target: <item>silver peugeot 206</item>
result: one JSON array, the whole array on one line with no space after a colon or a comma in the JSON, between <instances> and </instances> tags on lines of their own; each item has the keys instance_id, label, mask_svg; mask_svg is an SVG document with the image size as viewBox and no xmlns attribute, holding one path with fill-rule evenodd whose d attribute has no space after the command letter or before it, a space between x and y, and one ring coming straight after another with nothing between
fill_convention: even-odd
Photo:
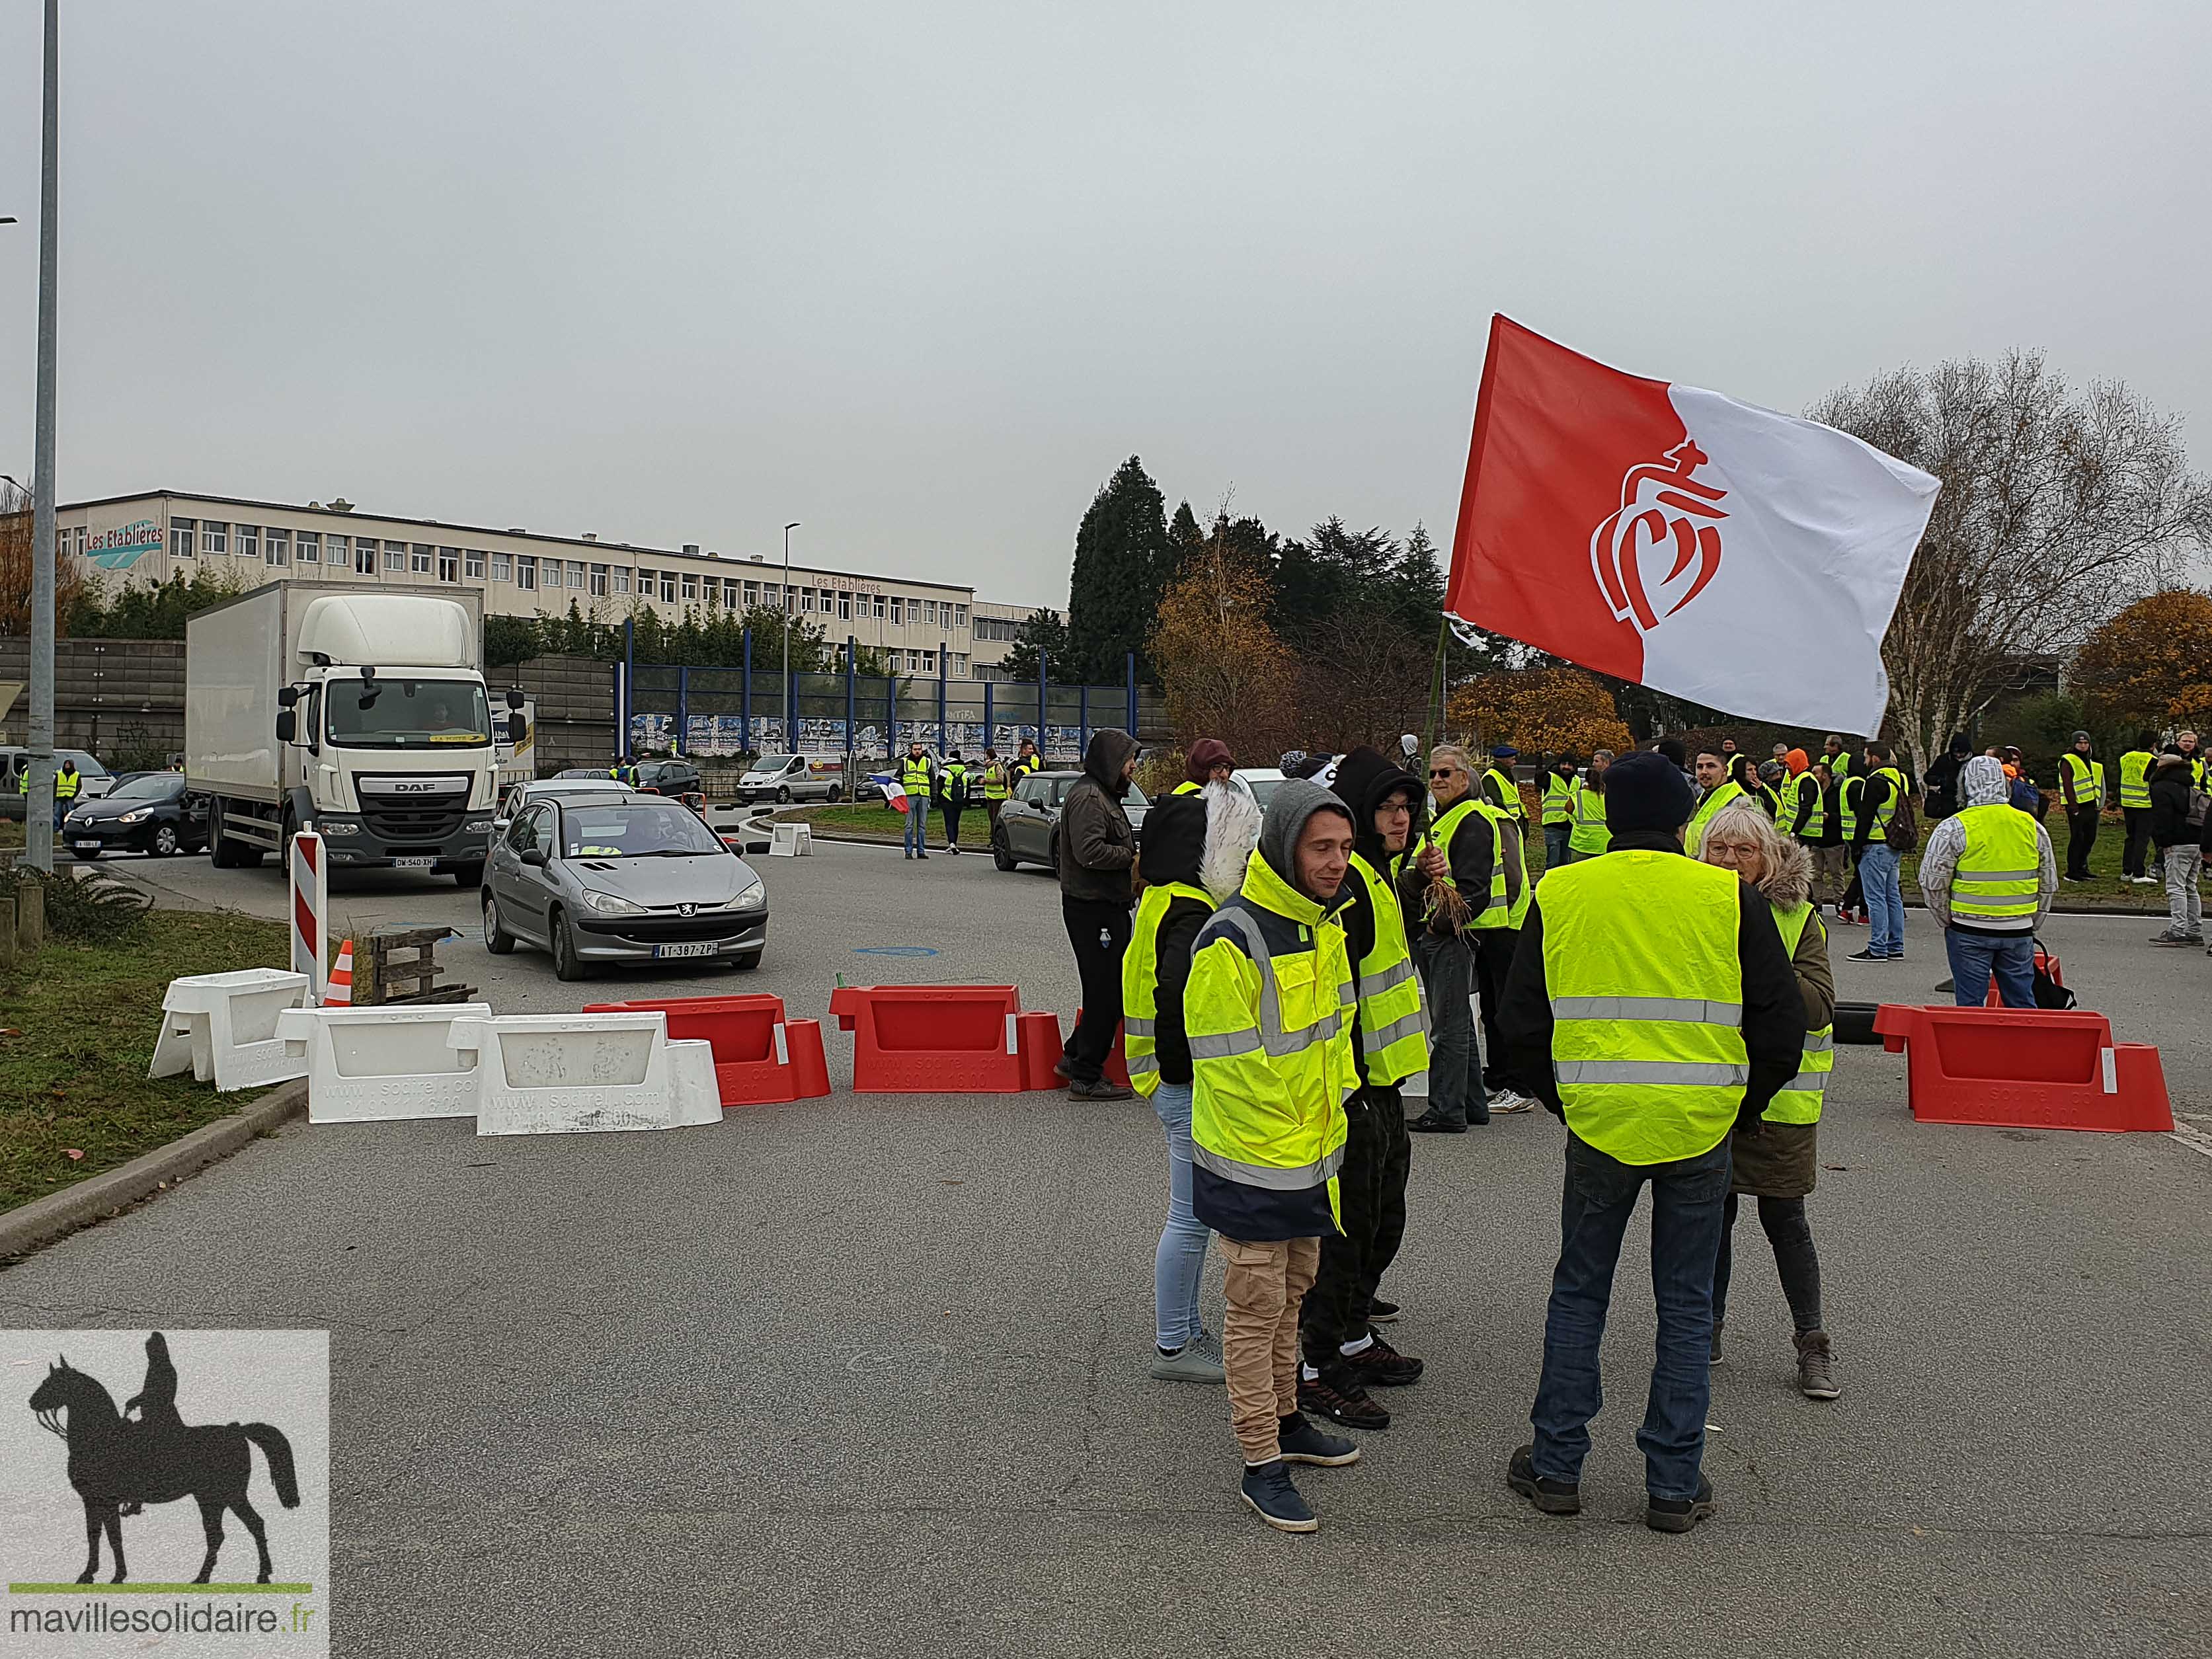
<instances>
[{"instance_id":1,"label":"silver peugeot 206","mask_svg":"<svg viewBox=\"0 0 2212 1659\"><path fill-rule=\"evenodd\" d=\"M486 947L494 954L509 954L519 941L548 951L562 981L581 979L597 963L680 959L726 960L741 969L757 967L764 950L769 907L765 886L757 873L693 812L674 799L611 789L527 801L494 842L487 862L482 900Z\"/></svg>"}]
</instances>

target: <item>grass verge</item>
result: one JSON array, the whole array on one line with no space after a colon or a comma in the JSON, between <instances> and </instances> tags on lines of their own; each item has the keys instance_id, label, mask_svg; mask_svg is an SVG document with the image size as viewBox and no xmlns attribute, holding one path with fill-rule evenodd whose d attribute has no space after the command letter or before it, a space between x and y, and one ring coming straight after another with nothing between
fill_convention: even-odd
<instances>
[{"instance_id":1,"label":"grass verge","mask_svg":"<svg viewBox=\"0 0 2212 1659\"><path fill-rule=\"evenodd\" d=\"M11 1208L116 1166L240 1109L253 1093L221 1095L186 1076L153 1079L147 1077L167 985L175 976L286 963L289 945L283 924L225 913L155 911L129 942L104 947L51 939L34 956L0 976L0 1212Z\"/></svg>"},{"instance_id":2,"label":"grass verge","mask_svg":"<svg viewBox=\"0 0 2212 1659\"><path fill-rule=\"evenodd\" d=\"M809 807L777 814L779 819L803 821L823 831L896 843L902 839L907 817L880 802ZM958 844L964 849L981 850L988 848L988 814L981 805L967 808L961 817ZM942 816L933 811L927 830L929 846L934 849L946 845Z\"/></svg>"}]
</instances>

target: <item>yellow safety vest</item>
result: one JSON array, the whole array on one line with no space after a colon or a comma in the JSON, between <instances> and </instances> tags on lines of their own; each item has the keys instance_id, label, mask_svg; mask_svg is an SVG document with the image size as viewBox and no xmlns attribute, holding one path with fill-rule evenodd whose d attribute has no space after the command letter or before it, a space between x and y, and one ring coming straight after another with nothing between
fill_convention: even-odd
<instances>
[{"instance_id":1,"label":"yellow safety vest","mask_svg":"<svg viewBox=\"0 0 2212 1659\"><path fill-rule=\"evenodd\" d=\"M1375 940L1373 950L1353 967L1361 1060L1369 1082L1393 1085L1428 1067L1427 1024L1419 981L1407 939L1402 911L1393 887L1363 858L1355 853L1350 860L1353 874L1364 884L1373 909Z\"/></svg>"},{"instance_id":2,"label":"yellow safety vest","mask_svg":"<svg viewBox=\"0 0 2212 1659\"><path fill-rule=\"evenodd\" d=\"M953 763L942 769L940 774L944 792L949 805L957 806L965 803L967 771L963 763Z\"/></svg>"},{"instance_id":3,"label":"yellow safety vest","mask_svg":"<svg viewBox=\"0 0 2212 1659\"><path fill-rule=\"evenodd\" d=\"M58 770L55 775L53 786L54 797L58 799L72 799L79 793L82 774L75 772L64 772Z\"/></svg>"},{"instance_id":4,"label":"yellow safety vest","mask_svg":"<svg viewBox=\"0 0 2212 1659\"><path fill-rule=\"evenodd\" d=\"M1963 826L1966 843L1952 879L1951 908L1954 920L1990 931L2027 933L2033 930L2039 896L2040 849L2036 821L2004 803L1969 806L1954 815Z\"/></svg>"},{"instance_id":5,"label":"yellow safety vest","mask_svg":"<svg viewBox=\"0 0 2212 1659\"><path fill-rule=\"evenodd\" d=\"M1487 930L1517 927L1526 913L1530 890L1527 879L1524 850L1518 836L1518 824L1513 823L1508 813L1486 799L1476 799L1474 806L1490 821L1493 833L1494 852L1492 884L1487 902L1468 925L1470 930ZM1515 831L1514 851L1519 867L1519 898L1509 906L1505 862L1507 830L1510 825Z\"/></svg>"},{"instance_id":6,"label":"yellow safety vest","mask_svg":"<svg viewBox=\"0 0 2212 1659\"><path fill-rule=\"evenodd\" d=\"M900 782L909 797L926 800L929 795L931 781L930 764L926 757L919 759L909 757L902 759L901 766Z\"/></svg>"},{"instance_id":7,"label":"yellow safety vest","mask_svg":"<svg viewBox=\"0 0 2212 1659\"><path fill-rule=\"evenodd\" d=\"M1180 783L1170 793L1176 795L1182 795L1196 793L1202 788L1201 785L1186 780Z\"/></svg>"},{"instance_id":8,"label":"yellow safety vest","mask_svg":"<svg viewBox=\"0 0 2212 1659\"><path fill-rule=\"evenodd\" d=\"M1569 841L1570 848L1579 854L1597 855L1607 852L1610 840L1605 795L1585 782L1577 787L1574 799L1573 826Z\"/></svg>"},{"instance_id":9,"label":"yellow safety vest","mask_svg":"<svg viewBox=\"0 0 2212 1659\"><path fill-rule=\"evenodd\" d=\"M2085 759L2069 749L2059 756L2063 779L2071 785L2072 805L2102 805L2104 792L2102 763Z\"/></svg>"},{"instance_id":10,"label":"yellow safety vest","mask_svg":"<svg viewBox=\"0 0 2212 1659\"><path fill-rule=\"evenodd\" d=\"M1295 1199L1326 1182L1331 1219L1340 1216L1337 1178L1348 1129L1343 1105L1358 1085L1349 1039L1355 988L1337 903L1325 908L1292 888L1254 851L1238 896L1217 910L1197 941L1185 997L1184 1022L1194 1070L1193 1141L1202 1197L1208 1176L1241 1190L1241 1201L1257 1213L1283 1204L1304 1220L1304 1207Z\"/></svg>"},{"instance_id":11,"label":"yellow safety vest","mask_svg":"<svg viewBox=\"0 0 2212 1659\"><path fill-rule=\"evenodd\" d=\"M1578 787L1578 780L1561 777L1556 771L1547 771L1541 804L1542 822L1546 826L1571 823L1573 817L1572 796Z\"/></svg>"},{"instance_id":12,"label":"yellow safety vest","mask_svg":"<svg viewBox=\"0 0 2212 1659\"><path fill-rule=\"evenodd\" d=\"M2149 751L2134 750L2123 755L2118 761L2119 804L2124 808L2147 810L2150 807L2149 774L2155 758Z\"/></svg>"},{"instance_id":13,"label":"yellow safety vest","mask_svg":"<svg viewBox=\"0 0 2212 1659\"><path fill-rule=\"evenodd\" d=\"M1449 860L1452 838L1467 817L1480 812L1492 820L1494 847L1490 889L1480 912L1486 915L1494 910L1503 915L1506 904L1506 884L1501 849L1495 845L1494 811L1485 812L1485 803L1472 794L1462 799L1439 816L1432 828L1431 837L1435 845L1444 851ZM1455 890L1458 884L1447 866L1443 880ZM1403 854L1393 863L1394 872L1402 863Z\"/></svg>"},{"instance_id":14,"label":"yellow safety vest","mask_svg":"<svg viewBox=\"0 0 2212 1659\"><path fill-rule=\"evenodd\" d=\"M1878 811L1868 835L1869 844L1886 843L1888 829L1903 795L1905 787L1902 774L1894 768L1885 766L1869 775L1869 779L1886 780L1889 787L1889 793L1883 805Z\"/></svg>"},{"instance_id":15,"label":"yellow safety vest","mask_svg":"<svg viewBox=\"0 0 2212 1659\"><path fill-rule=\"evenodd\" d=\"M1808 772L1791 781L1791 793L1789 813L1791 824L1795 824L1797 807L1802 802L1804 790L1809 786L1814 791L1814 799L1802 831L1791 830L1807 840L1817 840L1826 833L1827 810L1826 792L1820 788L1817 779Z\"/></svg>"},{"instance_id":16,"label":"yellow safety vest","mask_svg":"<svg viewBox=\"0 0 2212 1659\"><path fill-rule=\"evenodd\" d=\"M1814 1123L1820 1120L1827 1082L1834 1063L1832 1024L1807 1033L1799 1073L1776 1096L1762 1115L1768 1121L1786 1123ZM1774 908L1774 918L1787 954L1793 959L1808 924L1826 933L1814 906L1802 902L1792 909Z\"/></svg>"},{"instance_id":17,"label":"yellow safety vest","mask_svg":"<svg viewBox=\"0 0 2212 1659\"><path fill-rule=\"evenodd\" d=\"M1741 902L1735 874L1672 852L1623 850L1565 867L1547 878L1542 895L1544 964L1554 1025L1551 1050L1567 1125L1583 1140L1620 1162L1644 1166L1700 1156L1717 1146L1732 1129L1750 1074L1742 1029L1742 981L1737 945Z\"/></svg>"},{"instance_id":18,"label":"yellow safety vest","mask_svg":"<svg viewBox=\"0 0 2212 1659\"><path fill-rule=\"evenodd\" d=\"M1484 773L1480 781L1479 793L1498 810L1510 813L1517 819L1525 818L1525 809L1517 785L1508 772L1493 765Z\"/></svg>"},{"instance_id":19,"label":"yellow safety vest","mask_svg":"<svg viewBox=\"0 0 2212 1659\"><path fill-rule=\"evenodd\" d=\"M994 763L985 769L983 775L983 799L987 801L1003 801L1010 797L1007 770L1003 764Z\"/></svg>"},{"instance_id":20,"label":"yellow safety vest","mask_svg":"<svg viewBox=\"0 0 2212 1659\"><path fill-rule=\"evenodd\" d=\"M1691 818L1684 839L1685 848L1692 859L1698 859L1705 830L1711 819L1730 801L1746 797L1746 791L1733 780L1728 780L1714 789L1698 807Z\"/></svg>"},{"instance_id":21,"label":"yellow safety vest","mask_svg":"<svg viewBox=\"0 0 2212 1659\"><path fill-rule=\"evenodd\" d=\"M1158 935L1170 905L1177 898L1194 900L1210 911L1215 908L1211 895L1200 888L1176 881L1146 886L1136 909L1130 943L1124 953L1122 969L1125 1059L1132 1085L1143 1097L1152 1097L1162 1080L1158 1059Z\"/></svg>"}]
</instances>

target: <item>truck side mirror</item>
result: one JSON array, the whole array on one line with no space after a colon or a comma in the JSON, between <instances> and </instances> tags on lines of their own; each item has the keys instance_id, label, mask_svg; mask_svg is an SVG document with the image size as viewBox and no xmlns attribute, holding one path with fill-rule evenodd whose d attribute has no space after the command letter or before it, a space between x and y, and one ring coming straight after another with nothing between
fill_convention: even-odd
<instances>
[{"instance_id":1,"label":"truck side mirror","mask_svg":"<svg viewBox=\"0 0 2212 1659\"><path fill-rule=\"evenodd\" d=\"M277 740L286 744L296 743L297 717L294 709L286 706L276 714L275 721L275 734Z\"/></svg>"},{"instance_id":2,"label":"truck side mirror","mask_svg":"<svg viewBox=\"0 0 2212 1659\"><path fill-rule=\"evenodd\" d=\"M528 733L528 723L526 718L518 713L507 716L506 722L506 741L511 745L520 746L526 739Z\"/></svg>"},{"instance_id":3,"label":"truck side mirror","mask_svg":"<svg viewBox=\"0 0 2212 1659\"><path fill-rule=\"evenodd\" d=\"M289 708L295 705L299 699L299 692L296 687L288 685L279 689L277 695L277 700L281 707Z\"/></svg>"},{"instance_id":4,"label":"truck side mirror","mask_svg":"<svg viewBox=\"0 0 2212 1659\"><path fill-rule=\"evenodd\" d=\"M505 693L506 706L511 710L520 710L524 706L526 700L523 693L520 688L509 687Z\"/></svg>"}]
</instances>

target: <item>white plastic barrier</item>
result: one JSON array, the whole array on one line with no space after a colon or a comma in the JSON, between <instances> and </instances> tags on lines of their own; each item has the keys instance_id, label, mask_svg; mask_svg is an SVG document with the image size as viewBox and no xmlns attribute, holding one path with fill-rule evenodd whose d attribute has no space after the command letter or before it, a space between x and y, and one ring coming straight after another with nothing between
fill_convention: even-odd
<instances>
[{"instance_id":1,"label":"white plastic barrier","mask_svg":"<svg viewBox=\"0 0 2212 1659\"><path fill-rule=\"evenodd\" d=\"M807 856L811 854L811 829L805 823L777 822L772 827L771 857Z\"/></svg>"},{"instance_id":2,"label":"white plastic barrier","mask_svg":"<svg viewBox=\"0 0 2212 1659\"><path fill-rule=\"evenodd\" d=\"M299 1004L309 986L307 975L271 969L256 969L174 979L164 994L162 1026L149 1074L157 1078L191 1071L197 1080L213 1083L219 1092L255 1087L305 1075L306 1059L289 1056L276 1028L281 1012Z\"/></svg>"},{"instance_id":3,"label":"white plastic barrier","mask_svg":"<svg viewBox=\"0 0 2212 1659\"><path fill-rule=\"evenodd\" d=\"M475 1115L478 1083L472 1065L447 1041L454 1019L487 1018L493 1012L488 1004L468 1004L293 1009L280 1014L276 1026L289 1057L302 1061L309 1083L309 1118L313 1123L377 1121Z\"/></svg>"},{"instance_id":4,"label":"white plastic barrier","mask_svg":"<svg viewBox=\"0 0 2212 1659\"><path fill-rule=\"evenodd\" d=\"M664 1013L650 1011L631 1013L495 1016L453 1020L447 1040L476 1074L478 1134L532 1133L666 1128L716 1123L723 1120L709 1043L668 1040Z\"/></svg>"}]
</instances>

